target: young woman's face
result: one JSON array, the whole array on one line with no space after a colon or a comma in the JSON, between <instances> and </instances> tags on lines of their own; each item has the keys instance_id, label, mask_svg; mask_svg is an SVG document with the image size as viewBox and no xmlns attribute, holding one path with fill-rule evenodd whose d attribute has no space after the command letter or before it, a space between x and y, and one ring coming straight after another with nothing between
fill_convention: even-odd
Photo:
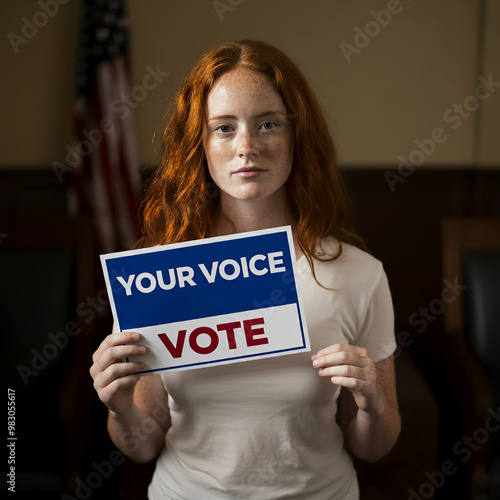
<instances>
[{"instance_id":1,"label":"young woman's face","mask_svg":"<svg viewBox=\"0 0 500 500\"><path fill-rule=\"evenodd\" d=\"M228 197L239 200L262 200L270 197L281 198L285 190L285 184L290 174L292 163L292 132L286 116L286 110L283 101L272 85L264 75L246 68L238 67L220 77L208 96L206 105L207 113L203 134L203 142L210 173L221 192L221 200Z\"/></svg>"}]
</instances>

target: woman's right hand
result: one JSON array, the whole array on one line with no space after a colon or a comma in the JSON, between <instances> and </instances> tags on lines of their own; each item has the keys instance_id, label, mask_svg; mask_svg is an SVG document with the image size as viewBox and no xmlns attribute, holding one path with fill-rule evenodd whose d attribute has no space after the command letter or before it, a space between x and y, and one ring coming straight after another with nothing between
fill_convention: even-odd
<instances>
[{"instance_id":1,"label":"woman's right hand","mask_svg":"<svg viewBox=\"0 0 500 500\"><path fill-rule=\"evenodd\" d=\"M102 402L112 411L118 413L125 413L133 407L134 402L133 397L135 387L141 376L133 373L144 369L143 363L137 362L125 362L126 357L143 355L146 351L146 347L135 344L140 340L140 335L135 332L119 332L108 335L93 355L93 364L90 369L90 373L94 381L94 386Z\"/></svg>"}]
</instances>

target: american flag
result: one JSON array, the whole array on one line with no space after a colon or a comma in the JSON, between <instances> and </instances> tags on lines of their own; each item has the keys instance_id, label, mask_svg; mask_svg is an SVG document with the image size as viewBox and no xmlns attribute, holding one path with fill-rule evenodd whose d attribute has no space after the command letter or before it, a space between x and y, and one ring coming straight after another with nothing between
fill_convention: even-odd
<instances>
[{"instance_id":1,"label":"american flag","mask_svg":"<svg viewBox=\"0 0 500 500\"><path fill-rule=\"evenodd\" d=\"M109 252L131 248L138 237L137 196L140 185L136 139L133 121L133 111L126 98L131 93L130 70L128 56L128 24L122 0L86 0L82 6L82 24L77 71L77 87L74 105L75 121L75 132L72 146L73 155L76 159L70 198L70 209L73 214L89 215L94 217L102 252Z\"/></svg>"}]
</instances>

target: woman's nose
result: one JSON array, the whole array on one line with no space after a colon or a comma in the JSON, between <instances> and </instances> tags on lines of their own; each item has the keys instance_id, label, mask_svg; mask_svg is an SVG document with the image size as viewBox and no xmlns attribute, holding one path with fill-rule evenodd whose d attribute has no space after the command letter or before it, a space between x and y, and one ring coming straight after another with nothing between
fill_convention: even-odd
<instances>
[{"instance_id":1,"label":"woman's nose","mask_svg":"<svg viewBox=\"0 0 500 500\"><path fill-rule=\"evenodd\" d=\"M249 130L245 130L240 133L238 148L238 155L243 158L246 157L250 157L256 155L258 151L257 139L253 133Z\"/></svg>"}]
</instances>

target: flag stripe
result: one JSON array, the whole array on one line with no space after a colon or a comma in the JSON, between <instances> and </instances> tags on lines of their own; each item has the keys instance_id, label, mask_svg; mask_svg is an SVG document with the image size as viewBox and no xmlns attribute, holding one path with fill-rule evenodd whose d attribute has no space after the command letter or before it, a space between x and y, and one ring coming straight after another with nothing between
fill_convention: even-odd
<instances>
[{"instance_id":1,"label":"flag stripe","mask_svg":"<svg viewBox=\"0 0 500 500\"><path fill-rule=\"evenodd\" d=\"M122 1L105 2L98 0L86 0L83 15L81 43L77 79L77 94L74 107L75 121L75 133L71 148L75 166L70 197L73 210L81 215L93 215L103 252L109 252L131 248L138 237L137 199L140 181L135 130L133 120L133 107L122 103L123 96L130 95L131 83L128 56L127 24Z\"/></svg>"}]
</instances>

